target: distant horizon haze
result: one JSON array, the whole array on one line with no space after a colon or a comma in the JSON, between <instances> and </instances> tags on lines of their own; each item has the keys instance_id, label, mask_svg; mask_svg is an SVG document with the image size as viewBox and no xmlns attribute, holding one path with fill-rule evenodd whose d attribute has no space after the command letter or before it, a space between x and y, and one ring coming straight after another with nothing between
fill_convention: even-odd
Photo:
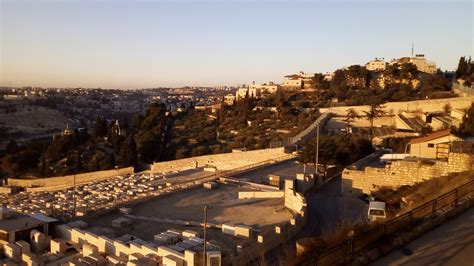
<instances>
[{"instance_id":1,"label":"distant horizon haze","mask_svg":"<svg viewBox=\"0 0 474 266\"><path fill-rule=\"evenodd\" d=\"M284 76L302 71L323 73L356 64L362 65L376 57L388 60L411 55L412 42L415 54L424 54L427 59L436 63L438 68L449 71L455 70L461 56L473 56L473 1L434 2L424 1L298 1L294 2L280 1L208 1L204 2L172 1L26 1L0 0L0 86L67 87L118 89L132 89L166 87L200 86L207 87L269 82L281 83Z\"/></svg>"}]
</instances>

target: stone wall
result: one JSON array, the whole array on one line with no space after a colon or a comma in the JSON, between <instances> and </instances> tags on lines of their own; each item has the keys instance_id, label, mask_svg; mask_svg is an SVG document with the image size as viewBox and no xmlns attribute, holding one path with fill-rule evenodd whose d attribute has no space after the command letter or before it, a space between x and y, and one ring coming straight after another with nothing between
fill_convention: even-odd
<instances>
[{"instance_id":1,"label":"stone wall","mask_svg":"<svg viewBox=\"0 0 474 266\"><path fill-rule=\"evenodd\" d=\"M12 187L14 186L30 188L36 187L40 187L49 190L56 188L59 189L72 186L74 181L74 175L63 176L46 178L22 179L8 178L7 182L8 186ZM101 171L78 174L75 176L75 180L76 184L88 183L89 182L103 180L107 179L113 176L119 175L130 174L134 173L133 167L126 167L128 168L123 168Z\"/></svg>"},{"instance_id":2,"label":"stone wall","mask_svg":"<svg viewBox=\"0 0 474 266\"><path fill-rule=\"evenodd\" d=\"M238 194L238 199L244 199L263 198L280 198L284 196L284 192L282 191L276 191L272 192L264 191L239 191Z\"/></svg>"},{"instance_id":3,"label":"stone wall","mask_svg":"<svg viewBox=\"0 0 474 266\"><path fill-rule=\"evenodd\" d=\"M0 194L10 194L12 192L11 189L12 188L6 187L0 187Z\"/></svg>"},{"instance_id":4,"label":"stone wall","mask_svg":"<svg viewBox=\"0 0 474 266\"><path fill-rule=\"evenodd\" d=\"M389 165L383 168L371 167L366 167L363 171L358 168L347 168L343 171L342 178L342 191L345 196L358 196L362 194L368 194L379 189L381 187L398 187L404 185L411 185L441 176L445 176L451 173L455 173L473 170L474 160L474 155L462 153L449 153L448 160L404 160L396 161Z\"/></svg>"},{"instance_id":5,"label":"stone wall","mask_svg":"<svg viewBox=\"0 0 474 266\"><path fill-rule=\"evenodd\" d=\"M160 172L179 171L193 169L197 167L203 167L207 165L211 165L217 168L217 170L230 170L244 166L273 159L278 159L286 155L284 152L283 148L275 148L273 149L266 149L237 152L201 156L177 160L153 163L151 167L151 172L154 173Z\"/></svg>"},{"instance_id":6,"label":"stone wall","mask_svg":"<svg viewBox=\"0 0 474 266\"><path fill-rule=\"evenodd\" d=\"M403 111L414 111L421 110L424 112L430 112L443 111L444 106L449 103L453 109L468 109L474 100L474 96L468 96L466 97L459 97L442 99L422 100L415 101L397 102L391 102L384 104L385 110L389 113L397 114ZM321 113L325 112L329 112L333 113L337 115L346 115L348 109L352 108L360 114L364 111L369 111L369 106L365 105L360 106L345 106L325 108L321 108L320 111Z\"/></svg>"}]
</instances>

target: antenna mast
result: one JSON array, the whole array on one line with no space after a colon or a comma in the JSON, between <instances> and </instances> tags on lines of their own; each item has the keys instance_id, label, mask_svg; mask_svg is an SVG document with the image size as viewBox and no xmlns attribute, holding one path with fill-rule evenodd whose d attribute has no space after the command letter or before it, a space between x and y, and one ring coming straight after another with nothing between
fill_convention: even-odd
<instances>
[{"instance_id":1,"label":"antenna mast","mask_svg":"<svg viewBox=\"0 0 474 266\"><path fill-rule=\"evenodd\" d=\"M411 53L411 57L415 56L414 55L414 43L412 43Z\"/></svg>"}]
</instances>

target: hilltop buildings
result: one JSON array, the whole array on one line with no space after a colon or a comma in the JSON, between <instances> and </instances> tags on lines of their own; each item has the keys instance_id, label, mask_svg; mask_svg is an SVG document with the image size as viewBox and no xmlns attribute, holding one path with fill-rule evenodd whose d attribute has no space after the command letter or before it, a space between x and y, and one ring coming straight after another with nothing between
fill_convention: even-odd
<instances>
[{"instance_id":1,"label":"hilltop buildings","mask_svg":"<svg viewBox=\"0 0 474 266\"><path fill-rule=\"evenodd\" d=\"M417 67L418 71L431 74L436 73L437 69L436 64L433 62L429 61L425 58L424 54L416 54L415 56L407 57L402 57L398 59L393 59L389 62L387 62L382 58L376 58L370 61L365 64L366 69L370 71L384 71L388 65L398 64L400 65L410 63Z\"/></svg>"},{"instance_id":2,"label":"hilltop buildings","mask_svg":"<svg viewBox=\"0 0 474 266\"><path fill-rule=\"evenodd\" d=\"M384 58L375 58L375 59L368 62L365 66L367 70L372 71L381 71L385 70L387 64L388 63L384 61Z\"/></svg>"},{"instance_id":3,"label":"hilltop buildings","mask_svg":"<svg viewBox=\"0 0 474 266\"><path fill-rule=\"evenodd\" d=\"M411 63L416 66L419 71L426 73L432 74L436 73L437 69L436 64L433 62L427 60L424 56L424 54L418 54L414 56L416 57L404 57L394 60L393 60L389 63L392 64L399 63L397 64Z\"/></svg>"}]
</instances>

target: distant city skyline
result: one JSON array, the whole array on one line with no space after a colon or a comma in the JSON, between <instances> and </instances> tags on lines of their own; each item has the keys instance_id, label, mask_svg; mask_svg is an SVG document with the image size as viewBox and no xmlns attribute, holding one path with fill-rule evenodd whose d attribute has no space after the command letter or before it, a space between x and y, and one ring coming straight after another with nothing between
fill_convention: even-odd
<instances>
[{"instance_id":1,"label":"distant city skyline","mask_svg":"<svg viewBox=\"0 0 474 266\"><path fill-rule=\"evenodd\" d=\"M387 1L383 3L372 1L298 1L294 2L276 1L243 1L239 2L209 1L205 2L169 1L22 1L1 0L0 52L0 86L78 87L131 89L161 87L237 85L272 81L280 83L285 75L300 71L324 73L355 64L363 64L376 57L390 59L411 55L412 42L415 46L415 54L421 53L443 70L455 70L460 56L472 56L473 38L473 5L472 1L440 2Z\"/></svg>"}]
</instances>

